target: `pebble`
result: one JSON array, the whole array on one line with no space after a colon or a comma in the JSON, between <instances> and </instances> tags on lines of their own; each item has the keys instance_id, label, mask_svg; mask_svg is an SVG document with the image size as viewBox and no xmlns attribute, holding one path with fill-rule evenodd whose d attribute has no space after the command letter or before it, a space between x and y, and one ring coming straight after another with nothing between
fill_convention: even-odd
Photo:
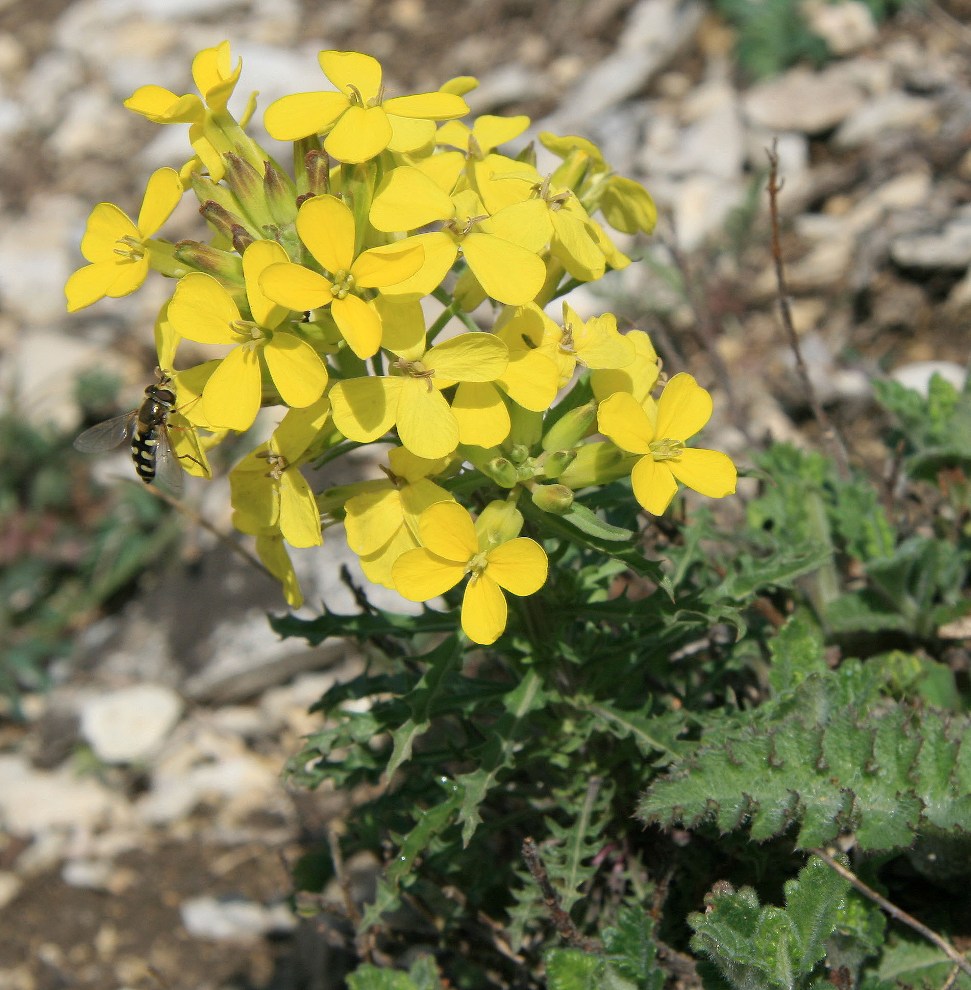
<instances>
[{"instance_id":1,"label":"pebble","mask_svg":"<svg viewBox=\"0 0 971 990\"><path fill-rule=\"evenodd\" d=\"M870 8L858 0L844 0L838 3L829 3L812 0L801 5L801 10L810 30L825 41L830 51L836 55L845 55L859 50L874 41L878 32Z\"/></svg>"},{"instance_id":2,"label":"pebble","mask_svg":"<svg viewBox=\"0 0 971 990\"><path fill-rule=\"evenodd\" d=\"M796 131L811 135L819 134L829 130L841 123L864 104L864 95L860 88L848 83L846 72L830 68L817 73L804 68L795 68L776 78L759 83L745 94L742 101L747 120L756 126L772 131Z\"/></svg>"},{"instance_id":3,"label":"pebble","mask_svg":"<svg viewBox=\"0 0 971 990\"><path fill-rule=\"evenodd\" d=\"M965 207L939 232L903 235L892 239L890 250L893 261L902 267L929 270L963 270L971 266L971 208Z\"/></svg>"},{"instance_id":4,"label":"pebble","mask_svg":"<svg viewBox=\"0 0 971 990\"><path fill-rule=\"evenodd\" d=\"M871 99L857 108L841 124L834 137L835 146L842 149L851 149L876 142L889 132L912 128L920 129L933 121L937 107L936 101L925 97L913 96L897 91L892 91Z\"/></svg>"},{"instance_id":5,"label":"pebble","mask_svg":"<svg viewBox=\"0 0 971 990\"><path fill-rule=\"evenodd\" d=\"M216 940L249 940L272 933L283 933L291 931L296 927L297 919L289 907L283 903L269 906L241 899L217 899L213 897L203 896L184 901L180 907L181 922L192 937Z\"/></svg>"},{"instance_id":6,"label":"pebble","mask_svg":"<svg viewBox=\"0 0 971 990\"><path fill-rule=\"evenodd\" d=\"M943 361L919 361L899 366L890 373L891 378L907 388L917 392L926 398L929 393L930 380L936 375L948 382L958 391L964 388L968 373L967 368L953 362Z\"/></svg>"},{"instance_id":7,"label":"pebble","mask_svg":"<svg viewBox=\"0 0 971 990\"><path fill-rule=\"evenodd\" d=\"M141 684L124 688L92 698L83 705L80 712L80 732L98 758L108 764L128 764L146 760L156 752L179 720L183 708L181 698L171 689L158 684Z\"/></svg>"}]
</instances>

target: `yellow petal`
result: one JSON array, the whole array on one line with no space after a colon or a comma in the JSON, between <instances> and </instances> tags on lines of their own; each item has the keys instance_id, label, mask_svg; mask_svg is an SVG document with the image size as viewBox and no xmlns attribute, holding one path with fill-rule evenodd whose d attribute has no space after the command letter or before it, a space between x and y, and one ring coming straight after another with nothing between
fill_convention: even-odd
<instances>
[{"instance_id":1,"label":"yellow petal","mask_svg":"<svg viewBox=\"0 0 971 990\"><path fill-rule=\"evenodd\" d=\"M157 123L188 123L201 119L205 112L204 104L197 96L190 94L180 96L162 87L151 85L139 87L124 103L125 107Z\"/></svg>"},{"instance_id":2,"label":"yellow petal","mask_svg":"<svg viewBox=\"0 0 971 990\"><path fill-rule=\"evenodd\" d=\"M280 501L279 520L281 534L292 547L303 548L321 545L322 539L320 517L318 507L308 483L296 467L289 467L283 471L279 484Z\"/></svg>"},{"instance_id":3,"label":"yellow petal","mask_svg":"<svg viewBox=\"0 0 971 990\"><path fill-rule=\"evenodd\" d=\"M370 211L370 222L380 231L409 231L425 225L435 220L443 220L452 216L452 202L446 191L442 189L427 175L415 167L403 166L394 169L384 177L377 190Z\"/></svg>"},{"instance_id":4,"label":"yellow petal","mask_svg":"<svg viewBox=\"0 0 971 990\"><path fill-rule=\"evenodd\" d=\"M461 581L465 574L464 562L458 563L441 558L422 547L406 552L399 556L392 566L391 573L395 588L403 597L411 601L426 601L438 597Z\"/></svg>"},{"instance_id":5,"label":"yellow petal","mask_svg":"<svg viewBox=\"0 0 971 990\"><path fill-rule=\"evenodd\" d=\"M422 513L419 524L422 543L432 553L446 560L460 563L464 567L469 560L478 553L478 541L472 519L468 511L455 501L441 501L431 506Z\"/></svg>"},{"instance_id":6,"label":"yellow petal","mask_svg":"<svg viewBox=\"0 0 971 990\"><path fill-rule=\"evenodd\" d=\"M469 581L464 594L461 615L462 629L471 641L481 645L491 645L502 633L506 627L508 615L505 599L498 585L485 572Z\"/></svg>"},{"instance_id":7,"label":"yellow petal","mask_svg":"<svg viewBox=\"0 0 971 990\"><path fill-rule=\"evenodd\" d=\"M282 539L278 536L259 533L256 537L256 548L259 558L271 573L281 584L285 599L290 607L296 609L303 605L303 596L300 590L297 578Z\"/></svg>"},{"instance_id":8,"label":"yellow petal","mask_svg":"<svg viewBox=\"0 0 971 990\"><path fill-rule=\"evenodd\" d=\"M399 491L388 487L379 491L367 492L351 497L345 504L345 529L348 545L358 556L373 554L387 543L403 524L403 513Z\"/></svg>"},{"instance_id":9,"label":"yellow petal","mask_svg":"<svg viewBox=\"0 0 971 990\"><path fill-rule=\"evenodd\" d=\"M382 79L382 71L380 63L372 56L352 51L327 50L318 53L318 62L323 72L338 90L349 96L355 89L365 103L375 98L380 94Z\"/></svg>"},{"instance_id":10,"label":"yellow petal","mask_svg":"<svg viewBox=\"0 0 971 990\"><path fill-rule=\"evenodd\" d=\"M421 457L432 459L446 456L455 450L459 441L459 431L457 422L450 409L447 401L437 389L429 389L425 381L409 378L399 380L402 384L396 419L397 430L402 443L408 450Z\"/></svg>"},{"instance_id":11,"label":"yellow petal","mask_svg":"<svg viewBox=\"0 0 971 990\"><path fill-rule=\"evenodd\" d=\"M86 265L73 273L69 278L65 286L65 293L68 312L75 312L104 298L115 277L113 269L104 263Z\"/></svg>"},{"instance_id":12,"label":"yellow petal","mask_svg":"<svg viewBox=\"0 0 971 990\"><path fill-rule=\"evenodd\" d=\"M330 401L325 396L307 406L290 410L275 430L273 436L276 449L291 463L297 460L316 439L324 428L330 416Z\"/></svg>"},{"instance_id":13,"label":"yellow petal","mask_svg":"<svg viewBox=\"0 0 971 990\"><path fill-rule=\"evenodd\" d=\"M677 484L670 468L670 462L656 462L652 455L648 454L640 459L634 467L631 476L633 491L638 503L654 515L661 515L666 510L677 491Z\"/></svg>"},{"instance_id":14,"label":"yellow petal","mask_svg":"<svg viewBox=\"0 0 971 990\"><path fill-rule=\"evenodd\" d=\"M412 276L386 289L385 293L397 295L430 295L442 282L454 263L458 252L457 244L449 235L441 231L411 236L409 244L420 244L424 251L424 261L420 269Z\"/></svg>"},{"instance_id":15,"label":"yellow petal","mask_svg":"<svg viewBox=\"0 0 971 990\"><path fill-rule=\"evenodd\" d=\"M400 527L389 540L371 554L359 555L360 564L367 579L373 583L382 585L394 590L393 573L393 565L401 555L410 550L417 548L418 544L405 527Z\"/></svg>"},{"instance_id":16,"label":"yellow petal","mask_svg":"<svg viewBox=\"0 0 971 990\"><path fill-rule=\"evenodd\" d=\"M238 339L232 329L232 324L240 319L240 313L228 291L212 276L198 272L192 272L180 279L168 308L168 319L177 333L184 338L200 343L219 344L235 343Z\"/></svg>"},{"instance_id":17,"label":"yellow petal","mask_svg":"<svg viewBox=\"0 0 971 990\"><path fill-rule=\"evenodd\" d=\"M296 224L300 239L320 265L332 275L340 271L349 271L354 259L355 224L351 211L342 201L331 195L320 195L304 202L298 212Z\"/></svg>"},{"instance_id":18,"label":"yellow petal","mask_svg":"<svg viewBox=\"0 0 971 990\"><path fill-rule=\"evenodd\" d=\"M608 223L617 230L627 233L634 233L639 230L650 234L657 223L657 209L649 193L638 183L628 178L614 175L606 185L600 203L600 209Z\"/></svg>"},{"instance_id":19,"label":"yellow petal","mask_svg":"<svg viewBox=\"0 0 971 990\"><path fill-rule=\"evenodd\" d=\"M216 427L242 432L251 426L259 410L261 397L261 373L258 359L253 349L241 346L234 349L221 362L206 384L202 401L204 414L207 420Z\"/></svg>"},{"instance_id":20,"label":"yellow petal","mask_svg":"<svg viewBox=\"0 0 971 990\"><path fill-rule=\"evenodd\" d=\"M403 379L369 377L346 380L335 384L330 392L333 420L338 429L346 438L360 442L370 442L387 433L394 423L397 412L399 395Z\"/></svg>"},{"instance_id":21,"label":"yellow petal","mask_svg":"<svg viewBox=\"0 0 971 990\"><path fill-rule=\"evenodd\" d=\"M288 262L269 265L259 277L259 290L268 298L290 310L300 312L319 308L327 305L332 301L331 282L320 274L297 264Z\"/></svg>"},{"instance_id":22,"label":"yellow petal","mask_svg":"<svg viewBox=\"0 0 971 990\"><path fill-rule=\"evenodd\" d=\"M389 113L387 117L392 129L392 134L387 147L388 151L404 155L412 155L431 154L435 142L436 126L434 121L415 118L409 118Z\"/></svg>"},{"instance_id":23,"label":"yellow petal","mask_svg":"<svg viewBox=\"0 0 971 990\"><path fill-rule=\"evenodd\" d=\"M382 327L381 346L399 356L412 361L420 359L425 351L425 341L426 327L420 300L415 297L400 297L381 294L372 302L381 319Z\"/></svg>"},{"instance_id":24,"label":"yellow petal","mask_svg":"<svg viewBox=\"0 0 971 990\"><path fill-rule=\"evenodd\" d=\"M324 141L324 150L339 162L362 163L375 157L387 148L392 136L392 128L386 112L381 106L367 107L351 105L340 117Z\"/></svg>"},{"instance_id":25,"label":"yellow petal","mask_svg":"<svg viewBox=\"0 0 971 990\"><path fill-rule=\"evenodd\" d=\"M524 537L519 537L501 544L488 553L487 574L504 589L518 596L525 596L533 594L541 588L546 581L548 570L548 562L546 554L542 547L535 541Z\"/></svg>"},{"instance_id":26,"label":"yellow petal","mask_svg":"<svg viewBox=\"0 0 971 990\"><path fill-rule=\"evenodd\" d=\"M387 113L404 117L434 120L445 120L459 118L469 113L469 107L461 97L456 95L439 91L391 98L383 102L383 106Z\"/></svg>"},{"instance_id":27,"label":"yellow petal","mask_svg":"<svg viewBox=\"0 0 971 990\"><path fill-rule=\"evenodd\" d=\"M327 368L311 345L292 333L277 331L263 347L263 356L272 379L282 399L288 406L300 408L309 406L321 397L328 380Z\"/></svg>"},{"instance_id":28,"label":"yellow petal","mask_svg":"<svg viewBox=\"0 0 971 990\"><path fill-rule=\"evenodd\" d=\"M683 451L680 457L667 462L669 468L676 479L692 489L707 497L720 498L736 491L737 471L731 459L723 453L706 449L688 448Z\"/></svg>"},{"instance_id":29,"label":"yellow petal","mask_svg":"<svg viewBox=\"0 0 971 990\"><path fill-rule=\"evenodd\" d=\"M668 381L658 401L658 415L656 427L656 438L663 439L686 440L700 431L711 417L713 406L710 394L698 385L695 379L689 374L679 373Z\"/></svg>"},{"instance_id":30,"label":"yellow petal","mask_svg":"<svg viewBox=\"0 0 971 990\"><path fill-rule=\"evenodd\" d=\"M558 370L556 364L547 355L537 351L523 350L510 354L509 364L499 379L501 384L509 396L519 405L526 409L537 412L542 412L549 408L555 399L558 387Z\"/></svg>"},{"instance_id":31,"label":"yellow petal","mask_svg":"<svg viewBox=\"0 0 971 990\"><path fill-rule=\"evenodd\" d=\"M649 419L641 405L628 393L619 391L598 405L598 427L600 432L624 450L634 453L647 453L649 444L654 438L654 433Z\"/></svg>"},{"instance_id":32,"label":"yellow petal","mask_svg":"<svg viewBox=\"0 0 971 990\"><path fill-rule=\"evenodd\" d=\"M369 303L354 295L349 295L342 299L334 299L331 308L332 315L339 330L353 352L361 359L365 359L377 353L382 341L382 328L381 319L376 309Z\"/></svg>"},{"instance_id":33,"label":"yellow petal","mask_svg":"<svg viewBox=\"0 0 971 990\"><path fill-rule=\"evenodd\" d=\"M516 306L531 302L543 286L546 276L546 266L536 254L516 244L484 232L473 232L462 241L462 251L471 269L487 294L499 302Z\"/></svg>"},{"instance_id":34,"label":"yellow petal","mask_svg":"<svg viewBox=\"0 0 971 990\"><path fill-rule=\"evenodd\" d=\"M113 204L107 203L100 203L93 208L87 220L85 232L82 238L80 247L83 257L91 263L106 262L117 265L121 263L121 256L115 252L121 238L131 238L137 241L142 240L139 231L135 225L122 210Z\"/></svg>"},{"instance_id":35,"label":"yellow petal","mask_svg":"<svg viewBox=\"0 0 971 990\"><path fill-rule=\"evenodd\" d=\"M342 93L322 92L310 92L284 96L268 106L264 115L264 127L271 136L278 141L295 141L310 135L326 131L349 106L347 98Z\"/></svg>"},{"instance_id":36,"label":"yellow petal","mask_svg":"<svg viewBox=\"0 0 971 990\"><path fill-rule=\"evenodd\" d=\"M525 202L516 203L500 210L494 215L481 223L481 229L506 241L512 242L532 253L536 253L546 246L552 235L553 230L548 207L542 200L533 199Z\"/></svg>"},{"instance_id":37,"label":"yellow petal","mask_svg":"<svg viewBox=\"0 0 971 990\"><path fill-rule=\"evenodd\" d=\"M363 252L350 267L359 288L384 288L393 287L416 273L422 266L424 259L424 249L421 243L415 243L409 240L373 248Z\"/></svg>"},{"instance_id":38,"label":"yellow petal","mask_svg":"<svg viewBox=\"0 0 971 990\"><path fill-rule=\"evenodd\" d=\"M432 347L426 354L424 360L425 366L434 370L435 377L451 381L485 382L492 381L501 376L508 366L508 350L504 342L496 335L486 332L471 332L456 336Z\"/></svg>"},{"instance_id":39,"label":"yellow petal","mask_svg":"<svg viewBox=\"0 0 971 990\"><path fill-rule=\"evenodd\" d=\"M265 294L260 285L260 277L271 264L286 264L290 261L285 250L278 242L270 240L259 240L250 244L243 253L242 264L245 281L247 298L253 320L262 327L272 329L279 325L290 312L287 307L275 304Z\"/></svg>"},{"instance_id":40,"label":"yellow petal","mask_svg":"<svg viewBox=\"0 0 971 990\"><path fill-rule=\"evenodd\" d=\"M137 224L142 237L147 238L155 234L170 216L180 201L184 190L179 173L173 168L160 168L153 173L147 184Z\"/></svg>"},{"instance_id":41,"label":"yellow petal","mask_svg":"<svg viewBox=\"0 0 971 990\"><path fill-rule=\"evenodd\" d=\"M459 440L462 444L473 445L489 448L500 444L509 434L511 424L508 411L496 387L491 383L460 383L451 404L451 411L458 424Z\"/></svg>"}]
</instances>

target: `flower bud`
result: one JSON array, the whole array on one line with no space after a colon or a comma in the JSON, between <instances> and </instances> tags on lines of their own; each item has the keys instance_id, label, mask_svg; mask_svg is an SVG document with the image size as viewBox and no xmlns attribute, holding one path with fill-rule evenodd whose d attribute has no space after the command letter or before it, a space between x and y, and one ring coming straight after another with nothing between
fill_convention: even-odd
<instances>
[{"instance_id":1,"label":"flower bud","mask_svg":"<svg viewBox=\"0 0 971 990\"><path fill-rule=\"evenodd\" d=\"M326 153L318 149L314 149L307 152L304 159L307 181L307 191L311 196L328 194L330 190L330 162Z\"/></svg>"},{"instance_id":2,"label":"flower bud","mask_svg":"<svg viewBox=\"0 0 971 990\"><path fill-rule=\"evenodd\" d=\"M250 163L239 156L229 152L223 155L226 167L225 181L238 202L257 237L265 237L276 225L265 196L263 178Z\"/></svg>"},{"instance_id":3,"label":"flower bud","mask_svg":"<svg viewBox=\"0 0 971 990\"><path fill-rule=\"evenodd\" d=\"M200 214L213 229L227 241L232 241L234 227L243 226L243 222L238 215L228 210L220 203L214 200L207 200L202 203L199 210Z\"/></svg>"},{"instance_id":4,"label":"flower bud","mask_svg":"<svg viewBox=\"0 0 971 990\"><path fill-rule=\"evenodd\" d=\"M243 226L236 224L232 226L232 241L234 249L241 256L245 249L255 240Z\"/></svg>"},{"instance_id":5,"label":"flower bud","mask_svg":"<svg viewBox=\"0 0 971 990\"><path fill-rule=\"evenodd\" d=\"M569 450L590 434L596 425L597 415L597 403L592 400L567 412L556 421L543 436L541 443L543 450L548 452Z\"/></svg>"},{"instance_id":6,"label":"flower bud","mask_svg":"<svg viewBox=\"0 0 971 990\"><path fill-rule=\"evenodd\" d=\"M235 253L220 250L207 244L190 240L179 241L175 246L174 256L183 265L194 270L212 275L224 283L243 283L242 259Z\"/></svg>"},{"instance_id":7,"label":"flower bud","mask_svg":"<svg viewBox=\"0 0 971 990\"><path fill-rule=\"evenodd\" d=\"M520 480L516 466L506 458L498 456L478 466L481 471L502 488L513 488Z\"/></svg>"},{"instance_id":8,"label":"flower bud","mask_svg":"<svg viewBox=\"0 0 971 990\"><path fill-rule=\"evenodd\" d=\"M263 183L265 200L275 223L278 227L286 227L291 225L295 222L297 209L296 204L296 190L291 179L270 161L265 161L264 166L264 174Z\"/></svg>"},{"instance_id":9,"label":"flower bud","mask_svg":"<svg viewBox=\"0 0 971 990\"><path fill-rule=\"evenodd\" d=\"M577 458L577 451L572 449L570 450L554 451L547 456L543 462L543 470L546 478L551 479L558 478L562 473Z\"/></svg>"},{"instance_id":10,"label":"flower bud","mask_svg":"<svg viewBox=\"0 0 971 990\"><path fill-rule=\"evenodd\" d=\"M493 500L483 510L474 524L481 547L493 547L519 536L524 522L523 517L513 502L505 500Z\"/></svg>"},{"instance_id":11,"label":"flower bud","mask_svg":"<svg viewBox=\"0 0 971 990\"><path fill-rule=\"evenodd\" d=\"M542 511L553 514L560 515L566 513L572 505L574 498L574 494L572 490L561 484L553 484L549 485L535 485L530 492L533 504Z\"/></svg>"},{"instance_id":12,"label":"flower bud","mask_svg":"<svg viewBox=\"0 0 971 990\"><path fill-rule=\"evenodd\" d=\"M626 453L607 441L600 441L582 445L576 452L576 459L559 474L557 481L575 491L582 488L603 484L616 480L630 473L640 456Z\"/></svg>"}]
</instances>

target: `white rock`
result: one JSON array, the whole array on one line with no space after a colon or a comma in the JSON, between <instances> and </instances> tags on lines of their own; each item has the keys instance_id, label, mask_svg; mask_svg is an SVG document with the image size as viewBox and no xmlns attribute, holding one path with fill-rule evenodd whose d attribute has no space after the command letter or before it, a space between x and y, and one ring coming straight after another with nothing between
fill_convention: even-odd
<instances>
[{"instance_id":1,"label":"white rock","mask_svg":"<svg viewBox=\"0 0 971 990\"><path fill-rule=\"evenodd\" d=\"M141 684L120 689L91 699L85 703L80 713L80 731L98 758L107 763L125 764L145 760L154 754L177 723L182 710L182 701L174 691L161 685Z\"/></svg>"},{"instance_id":2,"label":"white rock","mask_svg":"<svg viewBox=\"0 0 971 990\"><path fill-rule=\"evenodd\" d=\"M240 899L222 900L206 896L185 901L180 908L182 923L192 937L216 940L251 940L272 932L290 932L296 927L297 918L286 904L267 906Z\"/></svg>"},{"instance_id":3,"label":"white rock","mask_svg":"<svg viewBox=\"0 0 971 990\"><path fill-rule=\"evenodd\" d=\"M744 111L749 123L773 131L796 131L812 135L824 132L839 124L863 105L864 95L861 89L849 83L845 71L836 71L832 68L817 73L805 68L797 67L776 78L759 83L752 87L743 99Z\"/></svg>"},{"instance_id":4,"label":"white rock","mask_svg":"<svg viewBox=\"0 0 971 990\"><path fill-rule=\"evenodd\" d=\"M696 174L677 182L658 181L650 184L651 190L658 202L672 211L677 243L682 250L689 251L699 246L707 236L721 228L729 212L743 200L745 187L739 182L730 183L710 175Z\"/></svg>"},{"instance_id":5,"label":"white rock","mask_svg":"<svg viewBox=\"0 0 971 990\"><path fill-rule=\"evenodd\" d=\"M941 361L918 361L899 366L890 373L891 378L907 388L918 392L926 398L929 393L930 382L934 375L939 375L957 389L963 390L968 373L967 368L953 362Z\"/></svg>"},{"instance_id":6,"label":"white rock","mask_svg":"<svg viewBox=\"0 0 971 990\"><path fill-rule=\"evenodd\" d=\"M0 911L8 905L16 898L22 889L23 883L21 879L15 874L5 871L0 871Z\"/></svg>"},{"instance_id":7,"label":"white rock","mask_svg":"<svg viewBox=\"0 0 971 990\"><path fill-rule=\"evenodd\" d=\"M68 102L63 117L48 141L48 147L64 159L80 160L83 156L97 156L103 154L105 146L122 147L130 133L132 116L104 90L93 87L85 87Z\"/></svg>"},{"instance_id":8,"label":"white rock","mask_svg":"<svg viewBox=\"0 0 971 990\"><path fill-rule=\"evenodd\" d=\"M877 36L877 28L870 10L864 3L854 0L833 4L813 0L802 5L802 10L811 31L824 39L831 52L837 55L846 55L871 43Z\"/></svg>"},{"instance_id":9,"label":"white rock","mask_svg":"<svg viewBox=\"0 0 971 990\"><path fill-rule=\"evenodd\" d=\"M22 758L14 756L0 756L0 826L16 835L30 836L56 829L67 831L93 829L114 820L122 820L126 817L121 799L95 780L88 778L79 779L66 770L48 772L35 770Z\"/></svg>"},{"instance_id":10,"label":"white rock","mask_svg":"<svg viewBox=\"0 0 971 990\"><path fill-rule=\"evenodd\" d=\"M69 886L86 889L97 890L108 890L115 865L107 861L101 860L74 860L65 864L61 872L61 878Z\"/></svg>"},{"instance_id":11,"label":"white rock","mask_svg":"<svg viewBox=\"0 0 971 990\"><path fill-rule=\"evenodd\" d=\"M866 102L845 119L834 136L834 142L837 147L845 149L860 147L875 141L887 132L920 126L935 114L938 105L932 99L914 96L898 91L891 91Z\"/></svg>"},{"instance_id":12,"label":"white rock","mask_svg":"<svg viewBox=\"0 0 971 990\"><path fill-rule=\"evenodd\" d=\"M900 235L891 242L890 252L893 259L898 265L922 269L937 269L960 270L971 266L971 210L964 208L939 232L933 233Z\"/></svg>"}]
</instances>

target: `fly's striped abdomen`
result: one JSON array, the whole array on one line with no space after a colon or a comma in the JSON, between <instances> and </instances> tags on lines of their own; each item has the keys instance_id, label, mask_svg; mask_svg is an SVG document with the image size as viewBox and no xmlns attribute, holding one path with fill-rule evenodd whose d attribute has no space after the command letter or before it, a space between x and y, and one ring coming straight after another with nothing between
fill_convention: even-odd
<instances>
[{"instance_id":1,"label":"fly's striped abdomen","mask_svg":"<svg viewBox=\"0 0 971 990\"><path fill-rule=\"evenodd\" d=\"M132 456L136 471L141 479L147 484L151 483L154 479L156 474L156 461L158 441L158 427L154 424L143 430L140 423L133 435L131 447Z\"/></svg>"}]
</instances>

